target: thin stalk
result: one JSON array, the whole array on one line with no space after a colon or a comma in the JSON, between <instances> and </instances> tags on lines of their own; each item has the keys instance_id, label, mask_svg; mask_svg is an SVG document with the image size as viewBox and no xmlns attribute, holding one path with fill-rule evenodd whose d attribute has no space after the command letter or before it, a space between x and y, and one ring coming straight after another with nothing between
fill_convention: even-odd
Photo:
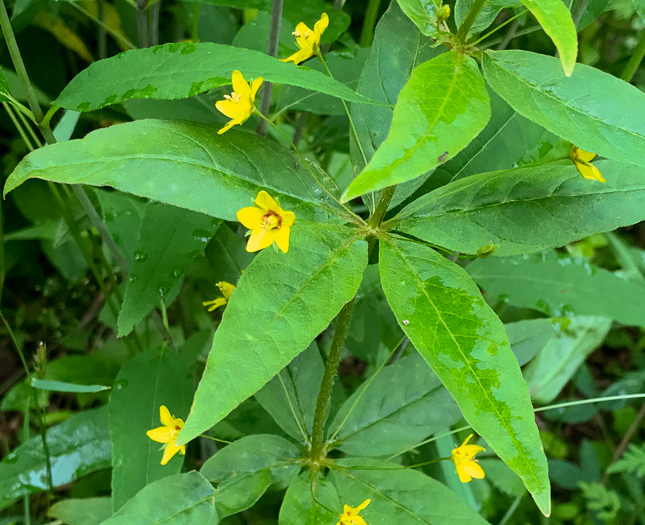
<instances>
[{"instance_id":1,"label":"thin stalk","mask_svg":"<svg viewBox=\"0 0 645 525\"><path fill-rule=\"evenodd\" d=\"M6 98L16 110L22 113L27 117L33 122L36 123L36 122L32 113L27 107L22 104L16 99L12 97L9 93L3 91L2 96Z\"/></svg>"},{"instance_id":2,"label":"thin stalk","mask_svg":"<svg viewBox=\"0 0 645 525\"><path fill-rule=\"evenodd\" d=\"M138 34L138 43L140 48L144 48L148 47L148 27L147 4L146 0L136 0L136 7L137 5L136 15Z\"/></svg>"},{"instance_id":3,"label":"thin stalk","mask_svg":"<svg viewBox=\"0 0 645 525\"><path fill-rule=\"evenodd\" d=\"M506 525L519 506L520 503L524 495L521 495L516 497L511 505L503 517L499 524L500 525Z\"/></svg>"},{"instance_id":4,"label":"thin stalk","mask_svg":"<svg viewBox=\"0 0 645 525\"><path fill-rule=\"evenodd\" d=\"M369 226L373 228L378 228L382 223L387 210L396 190L396 186L391 186L386 188L382 191L381 196L372 216L370 218L368 222Z\"/></svg>"},{"instance_id":5,"label":"thin stalk","mask_svg":"<svg viewBox=\"0 0 645 525\"><path fill-rule=\"evenodd\" d=\"M465 44L468 36L469 31L483 7L487 0L475 0L469 9L457 32L456 37L459 42Z\"/></svg>"},{"instance_id":6,"label":"thin stalk","mask_svg":"<svg viewBox=\"0 0 645 525\"><path fill-rule=\"evenodd\" d=\"M642 422L645 417L645 404L643 404L618 446L615 450L609 465L610 466L616 462L622 455L626 449L632 437L641 426ZM605 484L610 474L607 468L602 477L601 483Z\"/></svg>"},{"instance_id":7,"label":"thin stalk","mask_svg":"<svg viewBox=\"0 0 645 525\"><path fill-rule=\"evenodd\" d=\"M487 38L488 38L501 29L510 23L515 21L521 16L525 14L528 10L524 10L512 17L505 21L501 24L490 31L475 41L469 44L470 45L474 46Z\"/></svg>"},{"instance_id":8,"label":"thin stalk","mask_svg":"<svg viewBox=\"0 0 645 525\"><path fill-rule=\"evenodd\" d=\"M364 20L359 41L359 47L369 47L371 44L373 39L374 31L380 7L381 0L369 0L367 8L365 12Z\"/></svg>"},{"instance_id":9,"label":"thin stalk","mask_svg":"<svg viewBox=\"0 0 645 525\"><path fill-rule=\"evenodd\" d=\"M150 8L150 45L155 46L159 44L159 29L161 6L161 0L159 0Z\"/></svg>"},{"instance_id":10,"label":"thin stalk","mask_svg":"<svg viewBox=\"0 0 645 525\"><path fill-rule=\"evenodd\" d=\"M103 59L107 57L107 33L105 27L101 26L99 28L97 40L98 40L98 55L99 59ZM98 20L102 22L105 25L106 16L105 11L105 0L98 0Z\"/></svg>"},{"instance_id":11,"label":"thin stalk","mask_svg":"<svg viewBox=\"0 0 645 525\"><path fill-rule=\"evenodd\" d=\"M273 0L271 15L270 30L267 54L273 57L277 57L278 45L283 7L283 0ZM265 82L263 87L260 105L260 114L268 114L270 110L273 83L269 82ZM266 137L268 128L267 122L263 119L259 119L256 130L261 137Z\"/></svg>"},{"instance_id":12,"label":"thin stalk","mask_svg":"<svg viewBox=\"0 0 645 525\"><path fill-rule=\"evenodd\" d=\"M38 148L42 147L42 143L40 139L32 128L29 122L23 113L17 112L17 116L24 126L28 132L32 139L34 143Z\"/></svg>"},{"instance_id":13,"label":"thin stalk","mask_svg":"<svg viewBox=\"0 0 645 525\"><path fill-rule=\"evenodd\" d=\"M278 379L279 379L293 417L306 445L310 445L308 436L305 430L305 424L301 419L296 412L290 396L280 372L278 374Z\"/></svg>"},{"instance_id":14,"label":"thin stalk","mask_svg":"<svg viewBox=\"0 0 645 525\"><path fill-rule=\"evenodd\" d=\"M30 497L29 491L25 491L23 498L23 507L24 521L25 525L31 525ZM30 428L30 413L28 409L24 412L23 431L23 443L27 442L30 437L29 426Z\"/></svg>"},{"instance_id":15,"label":"thin stalk","mask_svg":"<svg viewBox=\"0 0 645 525\"><path fill-rule=\"evenodd\" d=\"M312 436L312 443L309 456L313 461L315 466L319 466L325 455L324 432L324 426L328 416L331 399L332 388L337 373L343 346L349 327L355 303L355 297L341 309L337 317L336 331L335 331L321 384L316 406L314 417ZM312 470L316 471L317 467Z\"/></svg>"},{"instance_id":16,"label":"thin stalk","mask_svg":"<svg viewBox=\"0 0 645 525\"><path fill-rule=\"evenodd\" d=\"M193 4L193 14L191 34L191 40L195 43L199 42L199 6L201 5L196 0Z\"/></svg>"},{"instance_id":17,"label":"thin stalk","mask_svg":"<svg viewBox=\"0 0 645 525\"><path fill-rule=\"evenodd\" d=\"M639 42L621 75L621 79L627 82L631 82L641 63L645 57L645 30L642 34Z\"/></svg>"},{"instance_id":18,"label":"thin stalk","mask_svg":"<svg viewBox=\"0 0 645 525\"><path fill-rule=\"evenodd\" d=\"M76 2L69 2L68 4L76 9L98 25L99 27L103 29L111 36L115 39L119 41L127 46L132 49L136 49L137 47L134 43L111 28L107 24L103 22L88 11L82 7Z\"/></svg>"},{"instance_id":19,"label":"thin stalk","mask_svg":"<svg viewBox=\"0 0 645 525\"><path fill-rule=\"evenodd\" d=\"M368 162L363 148L357 133L354 123L347 105L345 101L341 99L342 104L349 121L351 130L363 160L364 166L366 166ZM321 53L318 52L317 56L321 62L326 71L331 78L334 78L325 61Z\"/></svg>"},{"instance_id":20,"label":"thin stalk","mask_svg":"<svg viewBox=\"0 0 645 525\"><path fill-rule=\"evenodd\" d=\"M2 106L6 111L17 130L23 141L27 147L30 152L35 149L30 140L27 136L21 124L18 120L16 116L12 107L6 102L2 102Z\"/></svg>"}]
</instances>

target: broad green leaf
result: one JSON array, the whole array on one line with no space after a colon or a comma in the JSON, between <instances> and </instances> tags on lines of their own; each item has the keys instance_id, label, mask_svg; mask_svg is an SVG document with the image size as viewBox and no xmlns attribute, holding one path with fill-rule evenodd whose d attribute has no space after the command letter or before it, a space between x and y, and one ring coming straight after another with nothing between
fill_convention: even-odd
<instances>
[{"instance_id":1,"label":"broad green leaf","mask_svg":"<svg viewBox=\"0 0 645 525\"><path fill-rule=\"evenodd\" d=\"M298 441L303 442L312 434L314 413L324 371L324 364L317 344L314 340L310 346L295 358L259 391L255 395L256 399L286 433Z\"/></svg>"},{"instance_id":2,"label":"broad green leaf","mask_svg":"<svg viewBox=\"0 0 645 525\"><path fill-rule=\"evenodd\" d=\"M343 510L343 503L347 503L347 500L343 501L335 488L329 480L320 476L316 481L315 489L311 486L311 471L306 471L296 478L290 485L284 497L279 514L279 525L331 525L338 522L338 518ZM315 495L315 501L312 497L312 490ZM362 500L354 504L357 506Z\"/></svg>"},{"instance_id":3,"label":"broad green leaf","mask_svg":"<svg viewBox=\"0 0 645 525\"><path fill-rule=\"evenodd\" d=\"M533 359L537 353L541 350L561 331L566 329L570 322L570 320L562 318L548 318L544 319L531 319L505 324L504 327L513 351L521 367Z\"/></svg>"},{"instance_id":4,"label":"broad green leaf","mask_svg":"<svg viewBox=\"0 0 645 525\"><path fill-rule=\"evenodd\" d=\"M165 467L160 464L163 455L162 444L153 441L146 436L146 431L162 426L160 419L160 406L165 405L174 417L185 419L189 409L193 386L193 379L189 366L181 356L172 350L156 348L144 351L126 364L119 374L109 402L110 422L110 434L112 446L112 505L115 512L142 489L154 481L179 472L184 459L179 452Z\"/></svg>"},{"instance_id":5,"label":"broad green leaf","mask_svg":"<svg viewBox=\"0 0 645 525\"><path fill-rule=\"evenodd\" d=\"M130 333L134 327L162 301L168 301L168 294L175 285L180 282L193 261L203 250L217 230L221 221L200 213L159 203L149 203L146 207L141 226L138 246L134 253L134 262L131 267L124 293L123 303L118 318L118 336L122 337Z\"/></svg>"},{"instance_id":6,"label":"broad green leaf","mask_svg":"<svg viewBox=\"0 0 645 525\"><path fill-rule=\"evenodd\" d=\"M227 220L236 220L236 212L243 207L250 206L260 190L265 189L278 199L283 208L294 212L299 220L328 220L327 214L312 204L330 208L332 201L315 182L310 172L293 155L270 140L232 130L220 136L209 126L179 121L143 120L94 131L83 139L54 144L37 150L23 159L7 180L4 189L5 195L28 179L37 178L63 183L113 187L118 190ZM333 182L318 171L313 171L327 187L333 188Z\"/></svg>"},{"instance_id":7,"label":"broad green leaf","mask_svg":"<svg viewBox=\"0 0 645 525\"><path fill-rule=\"evenodd\" d=\"M645 21L645 1L643 0L632 0L633 5L636 12L641 20L641 21Z\"/></svg>"},{"instance_id":8,"label":"broad green leaf","mask_svg":"<svg viewBox=\"0 0 645 525\"><path fill-rule=\"evenodd\" d=\"M374 103L368 99L355 93L352 89L317 71L282 62L262 52L213 43L170 43L151 48L131 50L94 63L73 78L53 104L69 109L86 112L132 99L149 98L165 100L187 98L220 86L230 85L232 72L239 69L247 80L262 77L268 82L298 86L313 91L323 93L355 103Z\"/></svg>"},{"instance_id":9,"label":"broad green leaf","mask_svg":"<svg viewBox=\"0 0 645 525\"><path fill-rule=\"evenodd\" d=\"M310 344L355 294L360 284L367 261L367 242L355 239L355 230L341 228L333 230L324 225L296 222L291 232L290 249L286 255L270 248L261 252L247 268L224 312L221 325L216 332L204 374L198 388L190 415L178 439L180 443L189 441L218 422L244 400L256 392Z\"/></svg>"},{"instance_id":10,"label":"broad green leaf","mask_svg":"<svg viewBox=\"0 0 645 525\"><path fill-rule=\"evenodd\" d=\"M508 303L517 306L536 309L552 316L590 315L607 317L628 325L645 326L645 285L627 279L579 259L559 255L552 251L544 253L519 257L481 259L472 262L468 267L468 273L488 293L504 296Z\"/></svg>"},{"instance_id":11,"label":"broad green leaf","mask_svg":"<svg viewBox=\"0 0 645 525\"><path fill-rule=\"evenodd\" d=\"M349 186L342 197L346 201L365 193L414 179L453 157L471 141L484 128L490 117L490 106L488 94L476 62L470 57L452 51L439 55L415 68L410 78L399 94L388 136L365 168Z\"/></svg>"},{"instance_id":12,"label":"broad green leaf","mask_svg":"<svg viewBox=\"0 0 645 525\"><path fill-rule=\"evenodd\" d=\"M59 520L68 525L98 525L111 516L112 512L111 502L109 497L92 497L94 498L72 499L68 499L62 500L53 505L49 511L48 516Z\"/></svg>"},{"instance_id":13,"label":"broad green leaf","mask_svg":"<svg viewBox=\"0 0 645 525\"><path fill-rule=\"evenodd\" d=\"M49 391L79 393L95 393L111 389L109 386L99 385L85 385L69 383L60 381L36 379L32 379L32 386L37 389Z\"/></svg>"},{"instance_id":14,"label":"broad green leaf","mask_svg":"<svg viewBox=\"0 0 645 525\"><path fill-rule=\"evenodd\" d=\"M272 484L279 490L286 488L297 476L301 468L296 459L300 456L300 451L295 445L281 437L273 435L251 435L243 438L220 450L205 463L200 471L203 476L219 485L216 500L216 507L220 518L240 512L252 506Z\"/></svg>"},{"instance_id":15,"label":"broad green leaf","mask_svg":"<svg viewBox=\"0 0 645 525\"><path fill-rule=\"evenodd\" d=\"M332 440L335 446L347 454L355 456L384 456L393 454L412 447L434 433L444 430L461 419L461 413L447 391L417 353L400 359L395 364L385 367L371 382L371 378L358 388L356 392L346 400L331 424L328 435L336 437Z\"/></svg>"},{"instance_id":16,"label":"broad green leaf","mask_svg":"<svg viewBox=\"0 0 645 525\"><path fill-rule=\"evenodd\" d=\"M521 0L524 5L535 17L544 30L554 43L559 53L564 72L567 77L571 76L576 63L578 49L577 38L577 31L570 11L562 0Z\"/></svg>"},{"instance_id":17,"label":"broad green leaf","mask_svg":"<svg viewBox=\"0 0 645 525\"><path fill-rule=\"evenodd\" d=\"M213 271L214 282L225 281L232 284L236 284L244 270L253 259L254 254L250 253L245 250L246 241L242 236L237 234L226 224L222 224L218 229L215 235L208 244L205 249L205 255Z\"/></svg>"},{"instance_id":18,"label":"broad green leaf","mask_svg":"<svg viewBox=\"0 0 645 525\"><path fill-rule=\"evenodd\" d=\"M520 0L487 0L482 9L479 13L469 32L471 34L475 34L480 32L490 26L495 20L502 9L513 7L521 7L522 3ZM459 28L468 11L473 4L475 0L457 0L454 9L454 15L455 25Z\"/></svg>"},{"instance_id":19,"label":"broad green leaf","mask_svg":"<svg viewBox=\"0 0 645 525\"><path fill-rule=\"evenodd\" d=\"M423 35L433 37L437 36L437 24L436 15L437 5L435 0L397 0L401 9L417 27Z\"/></svg>"},{"instance_id":20,"label":"broad green leaf","mask_svg":"<svg viewBox=\"0 0 645 525\"><path fill-rule=\"evenodd\" d=\"M631 225L645 219L645 178L640 167L607 160L594 163L608 180L604 184L583 179L571 161L565 160L541 165L475 175L451 183L421 197L406 207L392 222L390 228L410 234L429 242L463 253L476 254L478 249L491 243L499 246L493 255L504 256L530 253L564 245L594 233L610 231L621 226Z\"/></svg>"},{"instance_id":21,"label":"broad green leaf","mask_svg":"<svg viewBox=\"0 0 645 525\"><path fill-rule=\"evenodd\" d=\"M343 502L355 507L366 499L371 499L370 504L360 514L370 524L444 525L448 522L466 525L487 524L488 522L443 484L436 480L418 471L393 463L364 458L345 458L337 462L343 470L331 470L328 477L342 498Z\"/></svg>"},{"instance_id":22,"label":"broad green leaf","mask_svg":"<svg viewBox=\"0 0 645 525\"><path fill-rule=\"evenodd\" d=\"M597 69L580 64L570 78L565 76L557 59L520 50L490 52L484 53L484 72L487 82L520 114L583 149L607 157L645 167L645 158L641 153L645 147L645 93L625 82Z\"/></svg>"},{"instance_id":23,"label":"broad green leaf","mask_svg":"<svg viewBox=\"0 0 645 525\"><path fill-rule=\"evenodd\" d=\"M108 417L107 406L79 413L47 431L47 441L52 468L53 487L57 487L70 483L90 473L110 467L110 445L108 433ZM16 448L0 462L0 509L4 509L25 493L39 492L47 489L47 473L45 456L41 436L35 436Z\"/></svg>"},{"instance_id":24,"label":"broad green leaf","mask_svg":"<svg viewBox=\"0 0 645 525\"><path fill-rule=\"evenodd\" d=\"M527 366L524 373L533 400L541 404L547 404L554 400L584 361L589 354L601 345L612 324L612 320L605 317L589 316L575 316L568 327L547 343L534 359Z\"/></svg>"},{"instance_id":25,"label":"broad green leaf","mask_svg":"<svg viewBox=\"0 0 645 525\"><path fill-rule=\"evenodd\" d=\"M380 254L381 278L384 292L402 328L416 348L441 380L458 404L466 421L481 435L503 461L520 476L542 512L548 516L550 510L550 492L546 461L535 422L528 389L523 379L516 359L512 352L501 321L487 305L476 286L463 269L438 254L429 247L408 241L393 240L381 243Z\"/></svg>"},{"instance_id":26,"label":"broad green leaf","mask_svg":"<svg viewBox=\"0 0 645 525\"><path fill-rule=\"evenodd\" d=\"M170 525L193 525L197 524L216 525L219 521L215 506L215 490L212 486L200 473L194 471L183 474L176 474L156 481L146 486L131 499L112 517L104 521L102 525Z\"/></svg>"},{"instance_id":27,"label":"broad green leaf","mask_svg":"<svg viewBox=\"0 0 645 525\"><path fill-rule=\"evenodd\" d=\"M492 458L483 458L478 460L480 465L484 470L486 474L486 479L493 484L496 488L509 495L515 497L520 497L524 495L526 490L523 485L520 478L509 469L507 465L498 459Z\"/></svg>"}]
</instances>

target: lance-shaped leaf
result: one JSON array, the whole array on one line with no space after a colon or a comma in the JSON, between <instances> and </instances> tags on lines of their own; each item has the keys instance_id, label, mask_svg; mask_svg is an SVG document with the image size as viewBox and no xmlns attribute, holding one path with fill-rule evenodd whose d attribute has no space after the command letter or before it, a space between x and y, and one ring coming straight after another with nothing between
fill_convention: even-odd
<instances>
[{"instance_id":1,"label":"lance-shaped leaf","mask_svg":"<svg viewBox=\"0 0 645 525\"><path fill-rule=\"evenodd\" d=\"M645 167L645 157L641 154L645 146L645 92L609 74L582 64L578 65L570 78L566 76L556 58L519 50L486 52L484 58L484 72L487 82L499 94L519 113L550 131L583 149L606 157L631 163Z\"/></svg>"},{"instance_id":2,"label":"lance-shaped leaf","mask_svg":"<svg viewBox=\"0 0 645 525\"><path fill-rule=\"evenodd\" d=\"M562 0L521 0L524 5L535 17L544 30L554 43L559 53L563 69L566 76L571 76L576 64L577 52L578 48L577 41L577 30L569 10Z\"/></svg>"},{"instance_id":3,"label":"lance-shaped leaf","mask_svg":"<svg viewBox=\"0 0 645 525\"><path fill-rule=\"evenodd\" d=\"M250 206L260 190L265 189L280 200L280 204L292 211L301 219L324 220L328 217L316 204L327 208L332 201L316 182L308 169L289 152L272 141L246 133L231 131L219 136L210 126L180 121L142 120L98 130L81 139L54 144L37 150L23 159L6 181L4 195L28 179L37 178L61 183L109 186L121 191L227 220L236 220L236 213L241 207ZM333 190L334 184L324 173L311 166L318 180Z\"/></svg>"},{"instance_id":4,"label":"lance-shaped leaf","mask_svg":"<svg viewBox=\"0 0 645 525\"><path fill-rule=\"evenodd\" d=\"M641 168L615 161L606 160L594 163L608 180L604 184L584 179L569 160L542 165L475 175L451 183L423 196L406 207L391 223L392 228L411 234L424 240L459 252L475 254L478 249L492 243L500 246L493 254L503 256L531 253L564 245L594 233L610 231L618 227L633 224L645 219L645 180Z\"/></svg>"},{"instance_id":5,"label":"lance-shaped leaf","mask_svg":"<svg viewBox=\"0 0 645 525\"><path fill-rule=\"evenodd\" d=\"M367 243L355 237L356 231L344 228L332 229L327 225L299 222L296 214L296 222L291 231L290 247L287 255L269 248L260 253L248 267L240 279L223 316L222 322L215 335L205 371L196 393L192 409L178 442L186 443L217 423L243 401L256 392L310 344L313 339L329 324L345 303L352 299L360 284L367 261Z\"/></svg>"},{"instance_id":6,"label":"lance-shaped leaf","mask_svg":"<svg viewBox=\"0 0 645 525\"><path fill-rule=\"evenodd\" d=\"M47 441L51 463L53 487L71 483L77 479L90 473L110 467L110 444L108 432L108 417L107 406L97 409L79 413L47 431ZM43 445L40 435L30 439L11 452L0 464L0 509L4 509L24 494L47 490L47 468Z\"/></svg>"},{"instance_id":7,"label":"lance-shaped leaf","mask_svg":"<svg viewBox=\"0 0 645 525\"><path fill-rule=\"evenodd\" d=\"M363 194L414 179L453 157L461 150L484 128L490 117L490 101L476 62L470 57L452 51L440 55L414 69L410 78L399 94L388 136L376 152L366 167L349 186L342 197L345 201Z\"/></svg>"},{"instance_id":8,"label":"lance-shaped leaf","mask_svg":"<svg viewBox=\"0 0 645 525\"><path fill-rule=\"evenodd\" d=\"M487 305L476 286L463 269L441 256L429 247L411 242L392 239L381 243L380 258L382 285L386 296L402 328L417 349L444 384L458 404L466 421L522 479L542 512L548 515L550 511L550 490L546 460L535 421L528 389L522 377L517 360L512 352L501 321Z\"/></svg>"},{"instance_id":9,"label":"lance-shaped leaf","mask_svg":"<svg viewBox=\"0 0 645 525\"><path fill-rule=\"evenodd\" d=\"M90 111L132 99L178 99L190 97L219 86L230 85L232 72L239 69L247 80L261 77L270 82L297 86L357 103L373 103L369 99L358 94L343 84L317 71L282 62L266 54L253 50L212 43L170 43L150 48L133 50L96 62L80 73L69 83L53 104L78 111Z\"/></svg>"}]
</instances>

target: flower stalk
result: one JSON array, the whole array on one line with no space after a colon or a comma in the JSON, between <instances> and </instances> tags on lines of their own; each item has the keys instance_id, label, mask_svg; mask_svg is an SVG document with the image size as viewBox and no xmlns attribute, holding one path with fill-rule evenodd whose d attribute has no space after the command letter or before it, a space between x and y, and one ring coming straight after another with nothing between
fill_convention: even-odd
<instances>
[{"instance_id":1,"label":"flower stalk","mask_svg":"<svg viewBox=\"0 0 645 525\"><path fill-rule=\"evenodd\" d=\"M480 12L484 6L487 0L476 0L469 9L457 32L456 36L458 41L462 44L466 44L466 40L468 36L469 31Z\"/></svg>"}]
</instances>

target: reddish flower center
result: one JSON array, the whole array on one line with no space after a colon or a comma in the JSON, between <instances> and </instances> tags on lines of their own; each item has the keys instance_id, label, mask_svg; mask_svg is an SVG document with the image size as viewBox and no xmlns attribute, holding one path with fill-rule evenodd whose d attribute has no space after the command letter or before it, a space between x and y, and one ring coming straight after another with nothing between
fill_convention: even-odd
<instances>
[{"instance_id":1,"label":"reddish flower center","mask_svg":"<svg viewBox=\"0 0 645 525\"><path fill-rule=\"evenodd\" d=\"M276 213L276 212L272 210L268 210L266 214L262 218L261 225L264 230L269 230L281 227L282 220L281 216Z\"/></svg>"}]
</instances>

